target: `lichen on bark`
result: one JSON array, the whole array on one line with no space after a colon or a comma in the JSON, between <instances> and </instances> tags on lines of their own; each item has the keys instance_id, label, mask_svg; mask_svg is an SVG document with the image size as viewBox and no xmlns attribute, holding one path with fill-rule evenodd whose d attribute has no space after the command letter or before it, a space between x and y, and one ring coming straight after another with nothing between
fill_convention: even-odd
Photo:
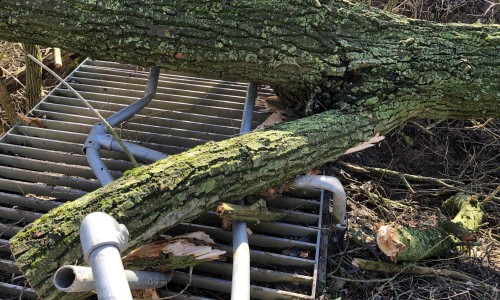
<instances>
[{"instance_id":1,"label":"lichen on bark","mask_svg":"<svg viewBox=\"0 0 500 300\"><path fill-rule=\"evenodd\" d=\"M33 0L28 2L0 0L0 38L60 47L101 59L151 66L220 78L243 80L271 85L286 103L300 113L334 109L316 115L218 143L210 143L150 165L130 171L122 178L80 199L57 208L24 229L11 240L12 251L19 266L37 293L45 299L79 299L82 295L62 295L50 284L50 277L60 264L82 262L78 237L78 227L83 216L94 211L106 211L131 230L131 248L182 221L191 219L221 201L230 201L282 182L313 167L335 159L353 147L385 133L413 117L456 118L481 117L499 117L500 79L497 73L499 65L500 27L496 25L440 25L390 15L382 11L344 1L308 1L252 0L230 1L152 1Z\"/></svg>"}]
</instances>

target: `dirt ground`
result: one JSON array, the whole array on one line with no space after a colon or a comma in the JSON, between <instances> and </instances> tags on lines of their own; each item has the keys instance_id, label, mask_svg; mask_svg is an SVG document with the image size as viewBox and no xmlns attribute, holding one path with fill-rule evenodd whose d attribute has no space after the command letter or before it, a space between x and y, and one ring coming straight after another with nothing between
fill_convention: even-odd
<instances>
[{"instance_id":1,"label":"dirt ground","mask_svg":"<svg viewBox=\"0 0 500 300\"><path fill-rule=\"evenodd\" d=\"M352 259L359 258L386 262L390 260L378 250L374 237L379 224L392 223L415 227L433 226L437 224L437 210L445 199L459 192L467 192L479 196L480 201L493 193L500 183L500 123L496 120L441 121L431 120L415 120L394 131L378 146L346 157L332 165L333 172L344 182L348 196L349 234L346 247L343 251L330 257L328 278L330 299L422 299L499 299L498 289L494 295L489 287L497 287L500 282L500 219L500 198L496 196L483 204L486 211L485 224L478 233L478 246L469 248L464 253L451 252L448 257L435 258L422 261L417 265L441 269L455 270L479 280L488 286L459 281L434 274L424 275L390 274L362 271L352 265ZM398 176L392 175L391 170L404 175L407 183Z\"/></svg>"},{"instance_id":2,"label":"dirt ground","mask_svg":"<svg viewBox=\"0 0 500 300\"><path fill-rule=\"evenodd\" d=\"M379 251L374 238L377 227L381 224L392 223L415 227L436 226L438 209L444 200L460 191L479 196L480 201L493 194L500 184L500 120L413 120L390 133L380 145L345 157L331 166L332 172L338 176L346 187L348 198L349 233L345 249L329 257L328 289L324 299L499 299L500 267L500 199L498 195L483 203L486 213L484 223L478 234L478 246L468 248L465 252L453 252L447 257L429 259L419 262L418 266L457 271L479 280L482 284L474 284L469 281L460 281L432 274L415 276L402 273L387 273L363 271L353 266L352 259L357 258L388 262L388 258ZM484 23L500 23L500 1L445 0L441 1L413 0L378 1L365 0L364 2L394 12L417 18L440 22Z\"/></svg>"},{"instance_id":3,"label":"dirt ground","mask_svg":"<svg viewBox=\"0 0 500 300\"><path fill-rule=\"evenodd\" d=\"M331 172L339 178L347 189L348 198L349 233L344 248L338 253L330 255L328 262L327 287L322 299L498 299L500 295L500 194L492 196L500 184L500 120L487 119L483 120L414 120L393 131L378 146L346 156L329 166ZM440 269L453 270L477 279L479 283L458 280L432 274L426 275L408 275L403 272L395 274L363 271L351 264L354 257L384 262L389 261L378 249L374 239L376 229L379 224L393 223L416 227L436 225L437 219L437 210L444 200L459 192L465 192L476 195L486 211L484 223L479 232L477 246L470 247L464 252L452 252L446 257L435 258L422 261L417 265ZM441 22L496 23L500 22L500 0L470 0L392 0L378 1L364 0L363 2L412 17ZM0 41L0 64L4 81L23 65L23 55L21 45ZM18 111L22 111L24 97L22 88L11 94ZM54 82L48 80L45 90L49 90ZM9 126L2 116L2 124L5 129Z\"/></svg>"}]
</instances>

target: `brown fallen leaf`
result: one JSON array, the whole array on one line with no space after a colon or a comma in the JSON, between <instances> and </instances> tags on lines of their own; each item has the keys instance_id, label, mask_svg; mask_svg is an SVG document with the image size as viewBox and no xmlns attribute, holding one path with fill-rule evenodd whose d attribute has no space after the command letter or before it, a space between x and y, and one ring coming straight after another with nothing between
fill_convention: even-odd
<instances>
[{"instance_id":1,"label":"brown fallen leaf","mask_svg":"<svg viewBox=\"0 0 500 300\"><path fill-rule=\"evenodd\" d=\"M279 110L270 115L261 125L257 126L254 130L255 131L261 130L272 125L280 123L284 121L285 119L285 115L283 111Z\"/></svg>"},{"instance_id":2,"label":"brown fallen leaf","mask_svg":"<svg viewBox=\"0 0 500 300\"><path fill-rule=\"evenodd\" d=\"M270 201L276 199L278 196L278 188L274 186L270 187L266 190L260 193L259 195L266 198L267 201Z\"/></svg>"},{"instance_id":3,"label":"brown fallen leaf","mask_svg":"<svg viewBox=\"0 0 500 300\"><path fill-rule=\"evenodd\" d=\"M28 125L28 126L40 128L45 128L46 126L42 123L41 119L37 117L33 118L30 118L25 115L26 114L21 113L17 113L18 116L24 124Z\"/></svg>"},{"instance_id":4,"label":"brown fallen leaf","mask_svg":"<svg viewBox=\"0 0 500 300\"><path fill-rule=\"evenodd\" d=\"M183 53L177 52L173 55L174 58L180 60L185 58L185 55Z\"/></svg>"},{"instance_id":5,"label":"brown fallen leaf","mask_svg":"<svg viewBox=\"0 0 500 300\"><path fill-rule=\"evenodd\" d=\"M311 169L307 171L306 170L306 175L319 175L323 173L321 169L315 168L316 169Z\"/></svg>"},{"instance_id":6,"label":"brown fallen leaf","mask_svg":"<svg viewBox=\"0 0 500 300\"><path fill-rule=\"evenodd\" d=\"M309 259L311 255L311 252L306 250L303 250L299 251L299 257L305 259Z\"/></svg>"},{"instance_id":7,"label":"brown fallen leaf","mask_svg":"<svg viewBox=\"0 0 500 300\"><path fill-rule=\"evenodd\" d=\"M223 219L222 218L221 227L222 229L227 231L231 230L232 224L232 223L231 219L227 218Z\"/></svg>"},{"instance_id":8,"label":"brown fallen leaf","mask_svg":"<svg viewBox=\"0 0 500 300\"><path fill-rule=\"evenodd\" d=\"M134 298L143 299L160 299L160 297L156 291L155 289L146 289L142 290L134 290L132 291L132 295Z\"/></svg>"},{"instance_id":9,"label":"brown fallen leaf","mask_svg":"<svg viewBox=\"0 0 500 300\"><path fill-rule=\"evenodd\" d=\"M258 106L265 106L266 101L266 97L258 96L255 101L255 105Z\"/></svg>"}]
</instances>

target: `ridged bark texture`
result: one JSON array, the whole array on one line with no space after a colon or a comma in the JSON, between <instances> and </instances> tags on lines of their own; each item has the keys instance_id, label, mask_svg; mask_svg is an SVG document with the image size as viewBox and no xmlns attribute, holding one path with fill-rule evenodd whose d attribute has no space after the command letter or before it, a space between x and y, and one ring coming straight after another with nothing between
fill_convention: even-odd
<instances>
[{"instance_id":1,"label":"ridged bark texture","mask_svg":"<svg viewBox=\"0 0 500 300\"><path fill-rule=\"evenodd\" d=\"M37 0L26 2L8 0L0 2L0 38L17 41L21 40L61 47L99 59L106 59L148 66L158 65L165 68L229 79L245 80L272 85L288 104L301 112L307 102L307 112L316 112L328 108L348 108L354 104L379 106L392 101L417 100L428 103L442 98L459 107L468 97L478 100L500 98L500 80L498 74L500 63L500 26L455 24L441 25L395 16L373 8L344 1L305 1L251 0L229 1L165 1L147 0L137 1L115 0L105 1L83 0Z\"/></svg>"},{"instance_id":2,"label":"ridged bark texture","mask_svg":"<svg viewBox=\"0 0 500 300\"><path fill-rule=\"evenodd\" d=\"M9 126L13 124L16 117L16 113L13 101L11 97L3 80L1 78L0 80L0 106L5 113L6 117L8 118L9 124Z\"/></svg>"},{"instance_id":3,"label":"ridged bark texture","mask_svg":"<svg viewBox=\"0 0 500 300\"><path fill-rule=\"evenodd\" d=\"M26 84L25 82L26 90L26 101L25 105L24 110L27 111L31 110L41 99L43 95L42 68L26 56ZM29 54L36 58L40 61L42 61L42 56L40 50L40 46L30 43L23 43L23 47L26 54Z\"/></svg>"},{"instance_id":4,"label":"ridged bark texture","mask_svg":"<svg viewBox=\"0 0 500 300\"><path fill-rule=\"evenodd\" d=\"M456 118L500 116L500 78L497 73L500 62L500 26L438 25L390 15L381 11L343 1L284 1L273 0L209 1L43 0L23 1L0 0L0 38L56 46L98 58L150 66L157 65L170 69L228 79L248 80L272 85L284 101L300 111L315 112L331 107L333 110L218 143L209 143L150 165L133 170L122 178L78 200L55 209L23 230L10 241L18 265L42 299L80 299L82 295L65 295L55 290L49 279L56 269L64 263L83 263L77 230L83 217L94 210L107 212L129 228L131 235L130 249L182 221L191 219L221 202L229 202L286 180L307 170L343 155L348 149L396 127L412 117Z\"/></svg>"}]
</instances>

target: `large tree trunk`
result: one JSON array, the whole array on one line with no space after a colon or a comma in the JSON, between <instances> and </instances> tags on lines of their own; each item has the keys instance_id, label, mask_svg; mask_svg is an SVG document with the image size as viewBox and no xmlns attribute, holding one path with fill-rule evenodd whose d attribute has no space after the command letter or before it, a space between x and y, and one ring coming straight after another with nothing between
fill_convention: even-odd
<instances>
[{"instance_id":1,"label":"large tree trunk","mask_svg":"<svg viewBox=\"0 0 500 300\"><path fill-rule=\"evenodd\" d=\"M297 109L307 102L309 112L321 110L325 107L348 108L355 103L372 107L396 100L432 102L438 99L458 104L465 99L498 99L500 83L498 72L500 65L500 27L496 25L440 25L391 15L379 10L345 1L186 1L167 1L145 0L132 2L124 0L103 1L85 0L34 0L26 3L12 0L0 1L0 38L16 41L27 41L64 48L99 58L150 66L156 65L170 69L230 79L245 80L271 84L280 95Z\"/></svg>"},{"instance_id":2,"label":"large tree trunk","mask_svg":"<svg viewBox=\"0 0 500 300\"><path fill-rule=\"evenodd\" d=\"M384 134L412 117L456 118L500 116L500 78L497 73L500 65L500 26L438 25L389 15L381 11L341 1L305 1L132 1L34 0L27 3L0 0L0 38L57 46L98 58L166 68L230 79L245 80L270 84L289 105L303 112L306 103L309 112L331 107L336 109L218 143L210 143L153 164L130 171L122 178L78 200L55 209L23 230L10 241L18 265L42 299L79 298L83 295L64 295L55 290L49 278L61 264L83 262L77 230L83 217L94 210L107 212L129 227L131 238L129 250L178 223L195 217L220 202L229 202L286 180L311 168L333 160L378 134Z\"/></svg>"},{"instance_id":3,"label":"large tree trunk","mask_svg":"<svg viewBox=\"0 0 500 300\"><path fill-rule=\"evenodd\" d=\"M38 294L44 299L56 299L62 296L52 285L50 278L58 267L64 264L83 263L78 234L81 219L90 212L101 211L108 213L129 228L131 237L129 250L182 221L192 219L220 202L230 202L284 181L313 167L335 159L343 154L352 147L369 140L379 133L384 134L410 117L419 116L429 116L446 117L446 109L440 110L446 103L436 102L434 107L419 108L418 101L412 106L402 106L398 104L376 108L371 112L343 113L336 111L329 111L272 127L264 131L251 133L216 143L209 143L150 165L129 171L125 176L75 201L56 208L26 228L11 239L11 248L18 264ZM487 115L500 117L500 109L485 107ZM63 299L78 299L81 295L65 295ZM463 111L461 117L473 116ZM458 114L459 109L451 114Z\"/></svg>"}]
</instances>

